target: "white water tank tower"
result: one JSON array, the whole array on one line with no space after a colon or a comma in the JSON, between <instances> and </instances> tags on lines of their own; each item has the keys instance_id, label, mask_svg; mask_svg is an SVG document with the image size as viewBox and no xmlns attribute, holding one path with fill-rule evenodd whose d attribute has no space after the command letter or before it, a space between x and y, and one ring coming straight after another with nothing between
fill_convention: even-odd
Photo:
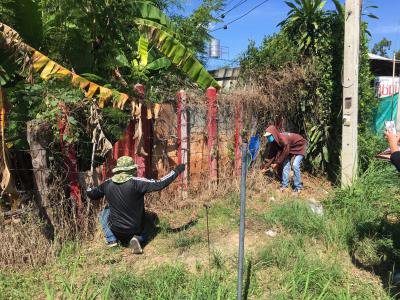
<instances>
[{"instance_id":1,"label":"white water tank tower","mask_svg":"<svg viewBox=\"0 0 400 300\"><path fill-rule=\"evenodd\" d=\"M221 58L221 49L220 40L215 38L213 38L210 40L209 49L209 57L212 58Z\"/></svg>"}]
</instances>

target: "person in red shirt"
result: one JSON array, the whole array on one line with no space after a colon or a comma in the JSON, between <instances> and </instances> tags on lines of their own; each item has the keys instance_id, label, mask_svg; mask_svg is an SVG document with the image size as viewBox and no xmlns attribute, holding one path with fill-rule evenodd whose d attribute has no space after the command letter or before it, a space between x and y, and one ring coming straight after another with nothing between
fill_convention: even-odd
<instances>
[{"instance_id":1,"label":"person in red shirt","mask_svg":"<svg viewBox=\"0 0 400 300\"><path fill-rule=\"evenodd\" d=\"M294 192L299 192L303 187L301 179L300 165L306 153L307 145L307 140L300 135L299 134L286 132L280 133L275 126L269 126L266 130L264 135L270 144L268 159L264 169L271 167L274 169L283 168L282 173L281 191L287 190L289 185L289 178L291 166L291 160L293 156L294 185L293 186Z\"/></svg>"}]
</instances>

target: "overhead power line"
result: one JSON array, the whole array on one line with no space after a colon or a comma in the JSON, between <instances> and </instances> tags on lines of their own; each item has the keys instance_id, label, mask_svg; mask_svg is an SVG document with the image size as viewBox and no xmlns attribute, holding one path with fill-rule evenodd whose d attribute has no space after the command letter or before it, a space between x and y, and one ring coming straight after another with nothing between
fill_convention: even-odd
<instances>
[{"instance_id":1,"label":"overhead power line","mask_svg":"<svg viewBox=\"0 0 400 300\"><path fill-rule=\"evenodd\" d=\"M259 7L269 1L270 0L265 0L263 1L245 13L244 14L229 22L220 27L210 31L211 32L212 32L223 29L227 29L229 24L230 26L233 23L238 21L246 16Z\"/></svg>"},{"instance_id":2,"label":"overhead power line","mask_svg":"<svg viewBox=\"0 0 400 300\"><path fill-rule=\"evenodd\" d=\"M226 17L227 14L232 11L238 7L239 7L248 1L249 0L238 0L240 1L236 4L230 9L221 14L220 17L222 18ZM231 0L229 3L232 2Z\"/></svg>"}]
</instances>

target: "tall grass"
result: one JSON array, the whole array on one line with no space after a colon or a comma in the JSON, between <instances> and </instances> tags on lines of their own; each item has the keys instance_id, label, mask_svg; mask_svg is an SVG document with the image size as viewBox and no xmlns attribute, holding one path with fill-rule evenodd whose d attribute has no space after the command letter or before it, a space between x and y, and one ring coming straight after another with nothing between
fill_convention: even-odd
<instances>
[{"instance_id":1,"label":"tall grass","mask_svg":"<svg viewBox=\"0 0 400 300\"><path fill-rule=\"evenodd\" d=\"M323 202L324 214L320 216L312 212L307 202L296 200L290 200L280 205L273 205L271 210L264 214L264 219L268 226L281 227L282 237L275 240L260 252L258 265L262 268L278 268L282 273L281 280L278 280L275 298L326 299L337 298L348 299L354 297L365 298L390 297L379 292L374 293L374 288L357 281L356 277L351 279L337 259L343 253L356 262L356 266L360 266L368 270L372 270L380 276L383 281L390 287L389 276L393 269L393 265L397 265L400 261L400 209L399 178L391 164L374 161L366 172L358 179L352 187L336 190Z\"/></svg>"},{"instance_id":2,"label":"tall grass","mask_svg":"<svg viewBox=\"0 0 400 300\"><path fill-rule=\"evenodd\" d=\"M334 240L348 246L349 251L353 253L357 250L357 245L368 239L375 243L374 248L379 252L385 252L386 260L399 261L400 257L396 248L399 249L400 243L400 230L399 226L400 214L400 206L399 179L398 175L390 164L383 162L374 162L352 187L337 190L324 204L328 214L330 237ZM394 220L387 219L390 215L395 216Z\"/></svg>"},{"instance_id":3,"label":"tall grass","mask_svg":"<svg viewBox=\"0 0 400 300\"><path fill-rule=\"evenodd\" d=\"M139 275L132 270L128 271L116 271L109 276L103 278L97 277L91 277L83 281L78 285L74 279L61 279L62 283L56 287L48 285L45 286L45 293L48 300L61 298L66 299L164 299L235 299L235 281L225 273L219 272L206 272L195 275L191 273L182 265L179 264L174 266L168 265L147 270L144 274Z\"/></svg>"},{"instance_id":4,"label":"tall grass","mask_svg":"<svg viewBox=\"0 0 400 300\"><path fill-rule=\"evenodd\" d=\"M392 226L386 217L390 215L395 216L395 223L400 216L400 207L399 178L391 165L375 162L355 183L352 187L336 190L323 202L324 210L324 215L320 216L312 212L308 204L303 201L288 201L281 205L273 205L271 210L265 214L264 219L270 226L281 226L286 230L292 233L301 234L322 239L327 244L339 246L343 248L352 250L354 245L362 238L386 239L397 233L396 226Z\"/></svg>"}]
</instances>

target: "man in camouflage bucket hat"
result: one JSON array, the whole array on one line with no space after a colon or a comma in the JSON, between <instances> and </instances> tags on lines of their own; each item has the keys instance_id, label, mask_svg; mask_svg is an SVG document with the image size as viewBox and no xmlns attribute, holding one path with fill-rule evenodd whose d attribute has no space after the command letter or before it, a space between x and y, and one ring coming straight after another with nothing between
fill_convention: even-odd
<instances>
[{"instance_id":1,"label":"man in camouflage bucket hat","mask_svg":"<svg viewBox=\"0 0 400 300\"><path fill-rule=\"evenodd\" d=\"M137 166L131 157L123 156L117 160L117 165L112 171L114 175L99 186L95 188L91 188L87 190L88 197L95 200L105 197L109 205L101 212L100 219L108 246L115 246L118 242L124 245L130 246L135 254L143 253L142 246L146 241L146 236L143 231L144 227L144 195L150 192L159 191L171 184L186 167L182 164L159 180L151 180L137 177Z\"/></svg>"},{"instance_id":2,"label":"man in camouflage bucket hat","mask_svg":"<svg viewBox=\"0 0 400 300\"><path fill-rule=\"evenodd\" d=\"M112 170L113 174L116 174L112 177L112 181L116 183L123 183L133 178L136 176L137 170L137 165L135 164L134 163L132 158L128 156L121 156L117 161L117 166Z\"/></svg>"}]
</instances>

